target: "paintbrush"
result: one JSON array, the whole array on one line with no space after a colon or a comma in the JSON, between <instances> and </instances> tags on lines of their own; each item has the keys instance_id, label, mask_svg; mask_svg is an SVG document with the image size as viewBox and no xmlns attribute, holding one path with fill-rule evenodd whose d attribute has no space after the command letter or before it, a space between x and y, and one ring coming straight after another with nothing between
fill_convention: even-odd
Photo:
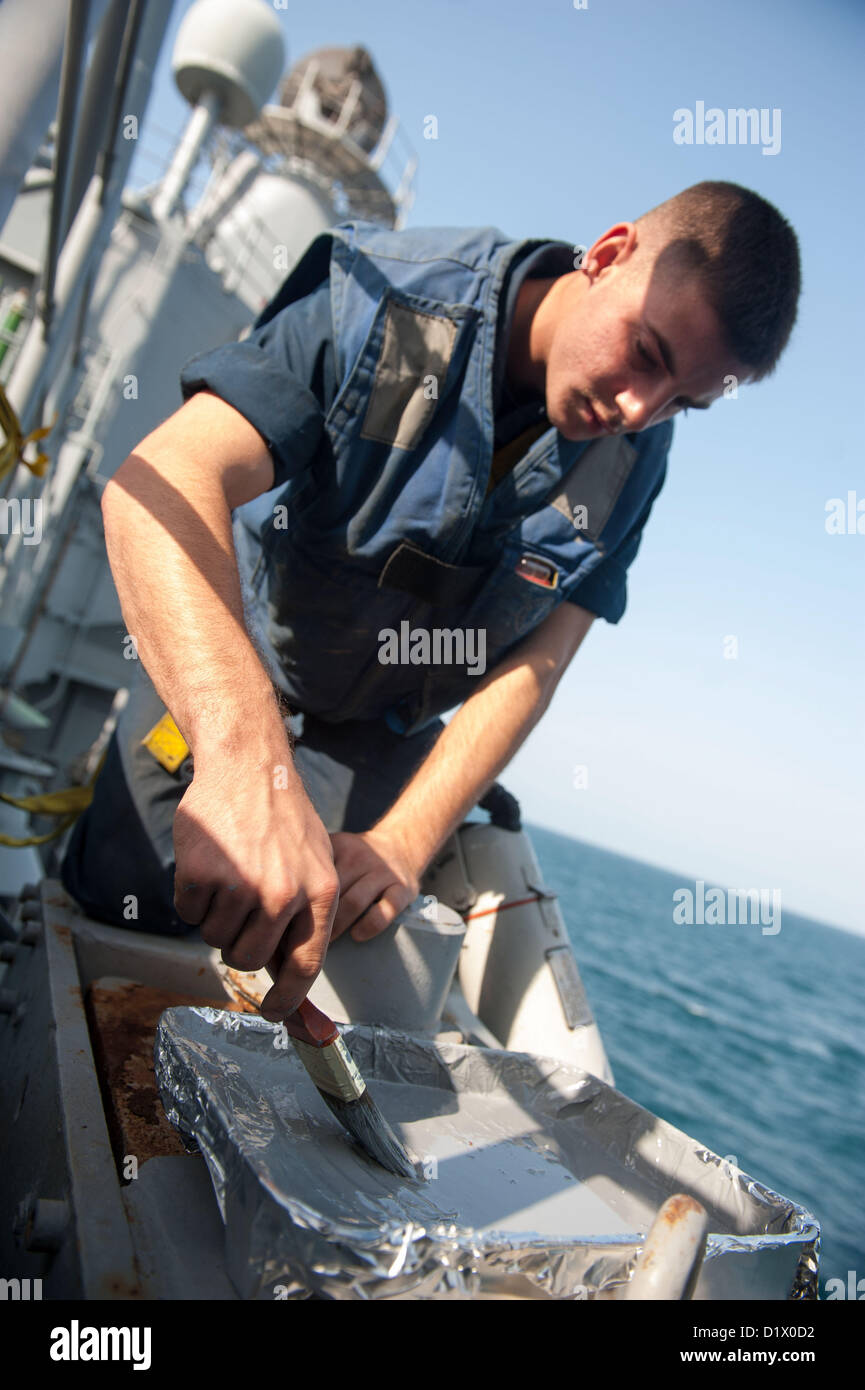
<instances>
[{"instance_id":1,"label":"paintbrush","mask_svg":"<svg viewBox=\"0 0 865 1390\"><path fill-rule=\"evenodd\" d=\"M395 1134L371 1096L364 1080L334 1023L307 999L282 1024L291 1038L298 1056L325 1103L347 1131L369 1155L387 1170L405 1178L417 1178L417 1171L405 1148Z\"/></svg>"}]
</instances>

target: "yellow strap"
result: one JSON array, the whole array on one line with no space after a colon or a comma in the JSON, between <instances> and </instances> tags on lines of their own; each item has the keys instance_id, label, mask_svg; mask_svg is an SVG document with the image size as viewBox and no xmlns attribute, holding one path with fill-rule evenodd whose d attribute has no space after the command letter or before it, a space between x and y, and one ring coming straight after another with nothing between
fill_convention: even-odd
<instances>
[{"instance_id":1,"label":"yellow strap","mask_svg":"<svg viewBox=\"0 0 865 1390\"><path fill-rule=\"evenodd\" d=\"M24 438L16 412L0 385L0 427L6 437L0 448L0 478L10 471L19 461L37 477L43 476L49 463L49 454L40 451L33 462L23 457L23 450L32 442L36 442L50 434L57 422L57 414L50 425L33 430Z\"/></svg>"},{"instance_id":2,"label":"yellow strap","mask_svg":"<svg viewBox=\"0 0 865 1390\"><path fill-rule=\"evenodd\" d=\"M0 792L0 800L19 809L42 815L53 816L72 814L77 815L89 805L93 797L93 786L76 786L68 788L19 798Z\"/></svg>"},{"instance_id":3,"label":"yellow strap","mask_svg":"<svg viewBox=\"0 0 865 1390\"><path fill-rule=\"evenodd\" d=\"M0 834L0 846L19 848L46 843L62 834L90 804L93 798L95 783L105 761L107 749L103 753L88 784L20 798L0 792L0 801L31 813L52 817L61 817L59 825L45 834L25 837L16 837Z\"/></svg>"},{"instance_id":4,"label":"yellow strap","mask_svg":"<svg viewBox=\"0 0 865 1390\"><path fill-rule=\"evenodd\" d=\"M77 813L65 817L55 829L39 836L15 837L0 834L0 846L15 848L26 847L45 843L60 836L77 818Z\"/></svg>"},{"instance_id":5,"label":"yellow strap","mask_svg":"<svg viewBox=\"0 0 865 1390\"><path fill-rule=\"evenodd\" d=\"M169 713L166 712L157 723L141 741L158 763L171 773L176 772L185 759L189 756L190 749Z\"/></svg>"},{"instance_id":6,"label":"yellow strap","mask_svg":"<svg viewBox=\"0 0 865 1390\"><path fill-rule=\"evenodd\" d=\"M14 837L0 833L0 846L20 848L45 843L61 835L90 804L93 798L95 782L105 758L105 752L89 784L19 798L0 792L0 800L19 809L35 814L62 818L60 824L53 830L42 835L25 837ZM191 751L170 715L166 712L141 742L167 771L175 773Z\"/></svg>"}]
</instances>

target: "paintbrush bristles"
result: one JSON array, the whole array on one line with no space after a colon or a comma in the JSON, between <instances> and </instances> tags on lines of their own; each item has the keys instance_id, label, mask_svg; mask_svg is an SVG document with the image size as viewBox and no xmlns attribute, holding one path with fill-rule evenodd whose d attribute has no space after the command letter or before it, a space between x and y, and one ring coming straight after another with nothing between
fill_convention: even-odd
<instances>
[{"instance_id":1,"label":"paintbrush bristles","mask_svg":"<svg viewBox=\"0 0 865 1390\"><path fill-rule=\"evenodd\" d=\"M405 1148L395 1134L367 1090L359 1098L349 1101L343 1100L327 1092L320 1090L320 1094L336 1118L366 1152L387 1170L404 1178L417 1179L418 1173Z\"/></svg>"},{"instance_id":2,"label":"paintbrush bristles","mask_svg":"<svg viewBox=\"0 0 865 1390\"><path fill-rule=\"evenodd\" d=\"M311 1079L319 1090L345 1102L349 1102L359 1099L366 1089L365 1082L342 1039L339 1035L333 1042L323 1047L318 1047L292 1037L293 1044Z\"/></svg>"},{"instance_id":3,"label":"paintbrush bristles","mask_svg":"<svg viewBox=\"0 0 865 1390\"><path fill-rule=\"evenodd\" d=\"M372 1099L361 1074L349 1050L330 1019L306 1000L285 1025L300 1060L320 1095L344 1128L368 1154L387 1170L405 1178L417 1178L416 1168L409 1155Z\"/></svg>"}]
</instances>

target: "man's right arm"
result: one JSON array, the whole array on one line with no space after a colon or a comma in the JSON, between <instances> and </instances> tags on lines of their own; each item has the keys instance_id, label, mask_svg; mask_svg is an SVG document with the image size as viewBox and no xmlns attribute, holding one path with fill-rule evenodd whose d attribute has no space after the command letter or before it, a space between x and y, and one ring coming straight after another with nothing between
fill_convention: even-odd
<instances>
[{"instance_id":1,"label":"man's right arm","mask_svg":"<svg viewBox=\"0 0 865 1390\"><path fill-rule=\"evenodd\" d=\"M106 487L103 505L107 549L127 630L135 639L139 657L194 755L194 776L175 817L176 907L183 920L200 925L203 938L238 969L259 969L278 953L283 964L263 1012L283 1018L305 996L319 970L327 948L338 888L330 841L297 776L272 684L246 632L239 576L232 542L231 511L274 487L274 465L266 442L245 417L215 394L202 390L137 446Z\"/></svg>"}]
</instances>

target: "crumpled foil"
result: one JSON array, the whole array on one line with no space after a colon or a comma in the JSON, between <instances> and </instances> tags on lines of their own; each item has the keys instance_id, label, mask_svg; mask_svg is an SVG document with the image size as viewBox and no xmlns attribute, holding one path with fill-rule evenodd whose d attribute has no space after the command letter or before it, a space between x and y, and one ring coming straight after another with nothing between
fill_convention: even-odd
<instances>
[{"instance_id":1,"label":"crumpled foil","mask_svg":"<svg viewBox=\"0 0 865 1390\"><path fill-rule=\"evenodd\" d=\"M241 1298L424 1299L519 1296L574 1300L610 1296L628 1280L654 1214L670 1194L688 1192L706 1207L711 1223L694 1299L815 1298L820 1228L807 1211L763 1186L588 1073L551 1059L440 1042L370 1026L346 1025L340 1030L382 1112L419 1161L424 1178L412 1183L387 1173L358 1148L323 1104L282 1028L255 1016L203 1008L170 1008L160 1020L155 1049L156 1076L169 1120L197 1143L206 1161L225 1227L227 1272Z\"/></svg>"}]
</instances>

